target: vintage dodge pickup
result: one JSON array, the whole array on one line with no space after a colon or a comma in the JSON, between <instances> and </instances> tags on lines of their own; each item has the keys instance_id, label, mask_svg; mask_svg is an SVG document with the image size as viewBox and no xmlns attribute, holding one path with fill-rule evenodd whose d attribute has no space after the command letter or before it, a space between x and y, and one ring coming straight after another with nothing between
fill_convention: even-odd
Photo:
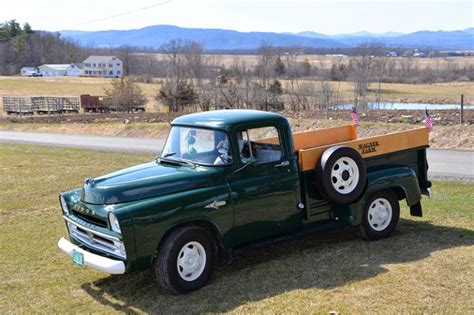
<instances>
[{"instance_id":1,"label":"vintage dodge pickup","mask_svg":"<svg viewBox=\"0 0 474 315\"><path fill-rule=\"evenodd\" d=\"M86 179L82 188L60 194L59 199L69 238L60 238L58 245L77 265L87 266L112 274L119 274L153 267L160 287L175 294L184 293L200 288L208 283L218 258L228 263L236 252L296 237L324 229L353 225L363 239L376 240L388 237L393 233L399 220L399 201L405 199L413 216L422 216L421 194L429 195L431 184L427 177L426 149L429 145L427 128L422 128L357 140L355 125L351 125L292 134L289 123L285 117L274 113L245 110L222 110L185 115L174 120L167 140L160 156L153 161L99 177Z\"/></svg>"}]
</instances>

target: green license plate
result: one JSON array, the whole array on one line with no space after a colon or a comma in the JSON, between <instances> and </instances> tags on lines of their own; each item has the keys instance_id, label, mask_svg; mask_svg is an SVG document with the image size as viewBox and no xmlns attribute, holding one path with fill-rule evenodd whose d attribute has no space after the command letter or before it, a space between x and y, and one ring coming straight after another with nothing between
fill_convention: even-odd
<instances>
[{"instance_id":1,"label":"green license plate","mask_svg":"<svg viewBox=\"0 0 474 315\"><path fill-rule=\"evenodd\" d=\"M74 250L72 252L72 259L73 263L82 266L84 266L84 255L81 253Z\"/></svg>"}]
</instances>

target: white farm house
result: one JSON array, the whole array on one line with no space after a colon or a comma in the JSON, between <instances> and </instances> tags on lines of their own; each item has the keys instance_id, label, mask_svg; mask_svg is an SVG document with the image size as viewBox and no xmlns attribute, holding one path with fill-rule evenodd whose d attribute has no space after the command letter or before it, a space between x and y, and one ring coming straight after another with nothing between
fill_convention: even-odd
<instances>
[{"instance_id":1,"label":"white farm house","mask_svg":"<svg viewBox=\"0 0 474 315\"><path fill-rule=\"evenodd\" d=\"M123 77L123 62L118 58L114 56L90 56L83 62L83 67L84 65L82 76L98 77Z\"/></svg>"}]
</instances>

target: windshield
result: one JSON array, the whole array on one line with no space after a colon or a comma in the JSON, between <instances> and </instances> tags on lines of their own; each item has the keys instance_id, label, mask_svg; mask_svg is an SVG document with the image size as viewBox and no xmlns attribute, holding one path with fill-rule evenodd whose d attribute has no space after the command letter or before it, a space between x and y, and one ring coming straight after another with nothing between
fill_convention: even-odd
<instances>
[{"instance_id":1,"label":"windshield","mask_svg":"<svg viewBox=\"0 0 474 315\"><path fill-rule=\"evenodd\" d=\"M174 126L171 130L161 155L161 159L187 161L198 164L205 165L228 165L232 163L231 149L229 139L226 133L222 131L199 128Z\"/></svg>"}]
</instances>

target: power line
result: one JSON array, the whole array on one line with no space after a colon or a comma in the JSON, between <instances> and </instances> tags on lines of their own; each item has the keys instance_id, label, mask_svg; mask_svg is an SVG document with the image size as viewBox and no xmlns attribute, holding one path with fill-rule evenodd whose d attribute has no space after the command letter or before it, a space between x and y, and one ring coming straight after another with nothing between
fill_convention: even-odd
<instances>
[{"instance_id":1,"label":"power line","mask_svg":"<svg viewBox=\"0 0 474 315\"><path fill-rule=\"evenodd\" d=\"M70 26L70 28L71 28L88 24L110 19L116 18L121 16L130 14L148 9L156 7L161 6L170 2L172 0L168 0L163 2L157 3L152 5L121 13L110 16L105 17L77 24Z\"/></svg>"}]
</instances>

